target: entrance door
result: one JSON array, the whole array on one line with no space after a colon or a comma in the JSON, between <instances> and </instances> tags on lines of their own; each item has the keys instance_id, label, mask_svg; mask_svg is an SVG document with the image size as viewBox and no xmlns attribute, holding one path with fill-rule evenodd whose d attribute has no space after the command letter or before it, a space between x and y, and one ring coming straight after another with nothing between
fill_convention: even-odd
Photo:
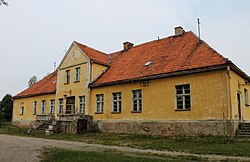
<instances>
[{"instance_id":1,"label":"entrance door","mask_svg":"<svg viewBox=\"0 0 250 162\"><path fill-rule=\"evenodd\" d=\"M238 108L239 119L241 122L242 118L242 113L241 100L241 94L239 93L237 93L237 96Z\"/></svg>"},{"instance_id":2,"label":"entrance door","mask_svg":"<svg viewBox=\"0 0 250 162\"><path fill-rule=\"evenodd\" d=\"M88 132L87 131L87 120L85 119L79 119L77 123L77 133L80 134Z\"/></svg>"},{"instance_id":3,"label":"entrance door","mask_svg":"<svg viewBox=\"0 0 250 162\"><path fill-rule=\"evenodd\" d=\"M66 109L65 113L68 114L74 114L75 112L75 97L67 97L66 104Z\"/></svg>"}]
</instances>

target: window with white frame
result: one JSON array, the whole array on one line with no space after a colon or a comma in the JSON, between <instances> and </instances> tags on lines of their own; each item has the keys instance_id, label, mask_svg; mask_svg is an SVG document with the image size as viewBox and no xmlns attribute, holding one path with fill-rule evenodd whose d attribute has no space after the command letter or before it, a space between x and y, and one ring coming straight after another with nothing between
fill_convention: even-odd
<instances>
[{"instance_id":1,"label":"window with white frame","mask_svg":"<svg viewBox=\"0 0 250 162\"><path fill-rule=\"evenodd\" d=\"M102 94L97 94L96 97L96 113L102 113L103 112L104 104L104 95Z\"/></svg>"},{"instance_id":2,"label":"window with white frame","mask_svg":"<svg viewBox=\"0 0 250 162\"><path fill-rule=\"evenodd\" d=\"M46 102L47 101L43 100L41 102L41 114L45 114L46 110Z\"/></svg>"},{"instance_id":3,"label":"window with white frame","mask_svg":"<svg viewBox=\"0 0 250 162\"><path fill-rule=\"evenodd\" d=\"M246 89L244 89L245 103L246 106L249 106L249 101L248 94L248 90Z\"/></svg>"},{"instance_id":4,"label":"window with white frame","mask_svg":"<svg viewBox=\"0 0 250 162\"><path fill-rule=\"evenodd\" d=\"M33 110L33 114L36 114L37 110L37 101L34 101Z\"/></svg>"},{"instance_id":5,"label":"window with white frame","mask_svg":"<svg viewBox=\"0 0 250 162\"><path fill-rule=\"evenodd\" d=\"M78 68L75 68L75 82L79 82L80 80L80 67L76 67Z\"/></svg>"},{"instance_id":6,"label":"window with white frame","mask_svg":"<svg viewBox=\"0 0 250 162\"><path fill-rule=\"evenodd\" d=\"M122 104L122 99L121 92L115 92L117 93L112 93L112 97L113 103L112 108L112 112L121 112Z\"/></svg>"},{"instance_id":7,"label":"window with white frame","mask_svg":"<svg viewBox=\"0 0 250 162\"><path fill-rule=\"evenodd\" d=\"M21 107L20 110L20 115L24 115L24 107Z\"/></svg>"},{"instance_id":8,"label":"window with white frame","mask_svg":"<svg viewBox=\"0 0 250 162\"><path fill-rule=\"evenodd\" d=\"M65 77L65 83L68 84L70 83L70 70L66 70Z\"/></svg>"},{"instance_id":9,"label":"window with white frame","mask_svg":"<svg viewBox=\"0 0 250 162\"><path fill-rule=\"evenodd\" d=\"M59 99L58 100L58 113L61 114L63 113L63 99L61 98Z\"/></svg>"},{"instance_id":10,"label":"window with white frame","mask_svg":"<svg viewBox=\"0 0 250 162\"><path fill-rule=\"evenodd\" d=\"M186 85L178 85L174 88L176 88L176 107L177 105L176 109L179 110L190 110L191 108L191 102L190 89L190 85L188 84L184 84Z\"/></svg>"},{"instance_id":11,"label":"window with white frame","mask_svg":"<svg viewBox=\"0 0 250 162\"><path fill-rule=\"evenodd\" d=\"M53 99L51 100L50 101L50 114L54 114L55 104L55 100Z\"/></svg>"},{"instance_id":12,"label":"window with white frame","mask_svg":"<svg viewBox=\"0 0 250 162\"><path fill-rule=\"evenodd\" d=\"M84 113L85 107L85 97L83 96L79 96L79 101L78 112L80 113Z\"/></svg>"},{"instance_id":13,"label":"window with white frame","mask_svg":"<svg viewBox=\"0 0 250 162\"><path fill-rule=\"evenodd\" d=\"M133 99L132 97L133 103L133 112L141 112L142 110L142 94L141 90L134 90L132 91L133 95Z\"/></svg>"}]
</instances>

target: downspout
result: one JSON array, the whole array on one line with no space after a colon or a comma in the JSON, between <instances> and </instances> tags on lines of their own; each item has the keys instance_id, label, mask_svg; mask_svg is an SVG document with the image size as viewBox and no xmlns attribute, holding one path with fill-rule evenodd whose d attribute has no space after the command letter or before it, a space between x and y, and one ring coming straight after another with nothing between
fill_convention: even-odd
<instances>
[{"instance_id":1,"label":"downspout","mask_svg":"<svg viewBox=\"0 0 250 162\"><path fill-rule=\"evenodd\" d=\"M230 67L228 66L227 65L226 78L227 94L228 108L228 112L227 123L228 135L231 134L229 123L229 121L231 121L232 129L233 131L234 129L232 118L232 107L231 98L231 94L230 79L231 79L230 74Z\"/></svg>"}]
</instances>

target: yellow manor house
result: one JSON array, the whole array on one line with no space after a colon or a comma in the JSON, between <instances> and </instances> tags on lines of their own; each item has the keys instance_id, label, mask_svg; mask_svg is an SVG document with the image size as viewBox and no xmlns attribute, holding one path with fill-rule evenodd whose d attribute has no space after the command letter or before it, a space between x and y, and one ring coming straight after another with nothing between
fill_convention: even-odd
<instances>
[{"instance_id":1,"label":"yellow manor house","mask_svg":"<svg viewBox=\"0 0 250 162\"><path fill-rule=\"evenodd\" d=\"M180 136L215 135L222 136L249 135L250 109L249 97L250 83L250 77L229 60L218 53L193 33L184 31L182 27L176 27L174 35L161 39L155 40L135 46L129 42L123 42L123 50L109 54L104 53L74 41L71 45L61 62L56 71L45 77L27 89L13 97L14 102L12 123L17 126L32 128L31 132L37 132L42 131L48 134L52 132L75 133L93 132L97 131L106 132L148 134L170 136Z\"/></svg>"}]
</instances>

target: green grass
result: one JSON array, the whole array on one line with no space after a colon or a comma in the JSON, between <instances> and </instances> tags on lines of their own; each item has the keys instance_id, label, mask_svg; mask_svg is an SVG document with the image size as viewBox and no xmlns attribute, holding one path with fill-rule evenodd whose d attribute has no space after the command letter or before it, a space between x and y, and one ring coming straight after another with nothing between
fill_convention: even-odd
<instances>
[{"instance_id":1,"label":"green grass","mask_svg":"<svg viewBox=\"0 0 250 162\"><path fill-rule=\"evenodd\" d=\"M130 147L148 149L159 150L178 151L190 153L201 154L214 154L221 155L242 156L246 156L250 157L250 140L238 140L230 138L226 138L212 136L196 137L180 137L174 138L157 136L141 135L116 134L95 133L91 133L79 135L54 134L50 136L38 135L31 135L27 133L27 129L18 128L10 125L12 124L5 124L0 127L0 134L7 134L23 136L35 137L51 139L63 140L76 141L90 143L102 144L107 145L126 146Z\"/></svg>"},{"instance_id":2,"label":"green grass","mask_svg":"<svg viewBox=\"0 0 250 162\"><path fill-rule=\"evenodd\" d=\"M180 161L180 162L193 160L191 161L203 161L203 159L198 158L190 156L170 157L166 157L150 155L140 154L128 154L114 151L110 150L106 150L103 152L76 151L63 149L51 148L45 148L42 153L41 160L43 162L83 162L81 161L88 162L139 162L157 162L176 161Z\"/></svg>"},{"instance_id":3,"label":"green grass","mask_svg":"<svg viewBox=\"0 0 250 162\"><path fill-rule=\"evenodd\" d=\"M3 122L1 123L0 124L0 134L6 134L13 135L28 136L29 134L27 133L27 129L23 128L21 128L14 126L9 122Z\"/></svg>"}]
</instances>

